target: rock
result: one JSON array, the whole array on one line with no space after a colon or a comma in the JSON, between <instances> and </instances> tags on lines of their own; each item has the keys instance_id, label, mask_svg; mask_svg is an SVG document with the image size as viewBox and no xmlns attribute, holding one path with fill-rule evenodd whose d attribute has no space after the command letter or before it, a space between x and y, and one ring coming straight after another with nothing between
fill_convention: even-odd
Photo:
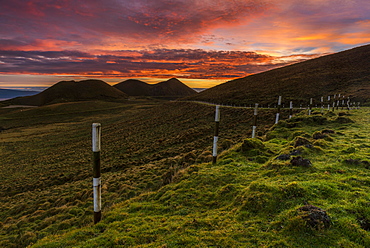
<instances>
[{"instance_id":1,"label":"rock","mask_svg":"<svg viewBox=\"0 0 370 248\"><path fill-rule=\"evenodd\" d=\"M333 134L336 132L334 130L326 129L325 129L320 132L323 134Z\"/></svg>"},{"instance_id":2,"label":"rock","mask_svg":"<svg viewBox=\"0 0 370 248\"><path fill-rule=\"evenodd\" d=\"M307 167L311 167L312 165L312 164L308 159L304 159L300 156L296 156L298 157L294 157L290 162L291 165L294 166Z\"/></svg>"},{"instance_id":3,"label":"rock","mask_svg":"<svg viewBox=\"0 0 370 248\"><path fill-rule=\"evenodd\" d=\"M316 132L312 135L312 138L317 140L318 139L325 139L323 138L327 137L327 135L321 132L318 131Z\"/></svg>"},{"instance_id":4,"label":"rock","mask_svg":"<svg viewBox=\"0 0 370 248\"><path fill-rule=\"evenodd\" d=\"M311 149L313 148L313 145L311 144L306 144L305 147Z\"/></svg>"},{"instance_id":5,"label":"rock","mask_svg":"<svg viewBox=\"0 0 370 248\"><path fill-rule=\"evenodd\" d=\"M303 153L299 150L295 150L291 152L290 155L293 156L299 155Z\"/></svg>"},{"instance_id":6,"label":"rock","mask_svg":"<svg viewBox=\"0 0 370 248\"><path fill-rule=\"evenodd\" d=\"M330 227L331 223L331 218L327 215L326 211L318 207L309 204L299 208L298 211L300 211L302 215L301 216L306 222L308 226L316 229L317 230Z\"/></svg>"},{"instance_id":7,"label":"rock","mask_svg":"<svg viewBox=\"0 0 370 248\"><path fill-rule=\"evenodd\" d=\"M288 154L281 154L283 155L279 155L276 159L277 160L289 160L290 159L290 155Z\"/></svg>"},{"instance_id":8,"label":"rock","mask_svg":"<svg viewBox=\"0 0 370 248\"><path fill-rule=\"evenodd\" d=\"M312 143L307 139L300 136L298 136L297 138L296 136L294 143L294 147L302 146L307 145Z\"/></svg>"}]
</instances>

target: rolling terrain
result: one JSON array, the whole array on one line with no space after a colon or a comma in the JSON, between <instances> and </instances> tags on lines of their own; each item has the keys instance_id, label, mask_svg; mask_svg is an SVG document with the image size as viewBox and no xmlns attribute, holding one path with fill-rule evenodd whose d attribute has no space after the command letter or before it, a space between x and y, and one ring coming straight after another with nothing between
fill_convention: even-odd
<instances>
[{"instance_id":1,"label":"rolling terrain","mask_svg":"<svg viewBox=\"0 0 370 248\"><path fill-rule=\"evenodd\" d=\"M99 80L61 82L34 96L14 99L4 104L23 104L39 106L35 108L0 108L0 201L3 205L0 214L0 247L233 247L370 247L370 171L369 148L370 108L331 111L314 108L310 116L305 109L296 109L293 118L288 120L288 110L282 109L279 123L274 125L276 109L261 108L258 113L257 138L251 140L253 109L222 106L218 147L219 156L216 164L212 164L212 144L214 132L214 106L190 101L203 101L248 105L254 103L273 104L280 94L286 100L305 103L312 96L316 101L321 97L340 93L366 103L368 96L369 45L355 49L232 81L205 91L186 101L164 101L154 97L131 99L124 93ZM102 182L103 220L93 226L91 123L102 123ZM130 81L130 88L138 92L148 88L140 82ZM176 79L162 83L167 89L177 85ZM159 86L157 92L163 92Z\"/></svg>"},{"instance_id":2,"label":"rolling terrain","mask_svg":"<svg viewBox=\"0 0 370 248\"><path fill-rule=\"evenodd\" d=\"M310 98L314 98L314 104L319 103L321 97L336 94L341 94L347 97L351 97L352 101L365 104L369 104L370 98L370 45L367 45L349 50L325 56L280 68L234 80L227 82L204 91L186 99L198 101L204 101L216 103L243 104L276 104L277 99L280 94L287 105L292 100L297 107L300 104L308 104Z\"/></svg>"},{"instance_id":3,"label":"rolling terrain","mask_svg":"<svg viewBox=\"0 0 370 248\"><path fill-rule=\"evenodd\" d=\"M139 80L130 79L120 83L112 86L122 91L131 96L141 96L164 97L170 97L179 98L194 95L198 92L190 88L177 79L173 78L166 81L155 84L148 84Z\"/></svg>"},{"instance_id":4,"label":"rolling terrain","mask_svg":"<svg viewBox=\"0 0 370 248\"><path fill-rule=\"evenodd\" d=\"M75 228L90 225L92 213L91 176L92 157L91 146L91 123L98 122L102 124L102 169L104 185L103 190L103 211L105 212L116 204L146 192L155 191L175 180L179 172L188 166L212 160L212 148L214 121L214 106L183 102L172 102L139 99L119 102L87 101L54 104L30 109L0 109L0 150L2 155L0 159L0 200L3 204L3 210L0 214L0 247L24 247L50 234L62 233L72 227ZM221 113L219 153L251 135L252 110L248 109L221 107ZM265 114L261 114L261 125L259 129L261 135L274 121L274 110L266 110Z\"/></svg>"},{"instance_id":5,"label":"rolling terrain","mask_svg":"<svg viewBox=\"0 0 370 248\"><path fill-rule=\"evenodd\" d=\"M1 228L0 245L9 247L126 247L262 247L368 247L370 243L369 180L370 176L369 145L369 109L333 112L316 110L309 116L304 111L269 128L274 119L274 110L260 109L259 139L249 139L252 113L251 109L221 107L220 155L217 164L211 164L211 144L213 132L214 106L183 102L157 103L143 101L126 103L86 102L58 104L23 111L3 109L0 116L5 124L1 136L2 166L0 176L2 180L1 201L5 203L0 216ZM91 151L90 134L92 122L102 122L103 126L102 146L103 220L96 225L92 224L91 165ZM294 164L295 159L307 162ZM283 119L288 117L284 111Z\"/></svg>"},{"instance_id":6,"label":"rolling terrain","mask_svg":"<svg viewBox=\"0 0 370 248\"><path fill-rule=\"evenodd\" d=\"M328 112L324 114L317 112L311 116L302 113L273 127L263 139L247 139L223 152L217 164L206 163L194 164L185 168L181 168L171 182L157 190L144 192L130 199L117 204L107 211L102 221L96 225L89 224L82 228L72 229L67 233L48 236L31 247L222 247L370 247L370 221L369 200L370 181L369 138L366 134L370 129L369 121L370 112L368 107L364 109L338 113ZM306 163L295 163L300 159Z\"/></svg>"}]
</instances>

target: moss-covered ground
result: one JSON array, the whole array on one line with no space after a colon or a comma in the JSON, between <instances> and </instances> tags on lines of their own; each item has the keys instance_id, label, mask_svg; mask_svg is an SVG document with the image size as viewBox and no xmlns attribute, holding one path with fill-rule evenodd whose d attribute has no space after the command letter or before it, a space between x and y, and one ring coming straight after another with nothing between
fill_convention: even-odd
<instances>
[{"instance_id":1,"label":"moss-covered ground","mask_svg":"<svg viewBox=\"0 0 370 248\"><path fill-rule=\"evenodd\" d=\"M370 247L370 108L356 110L322 114L317 111L311 116L300 114L289 120L281 121L263 136L256 139L246 139L220 154L217 164L207 163L197 163L177 170L170 183L155 190L149 190L127 200L115 203L108 211L104 212L102 221L96 225L88 224L81 228L72 227L63 234L48 235L30 247ZM81 212L69 212L70 215L85 214ZM309 208L316 209L316 212L304 211ZM117 175L115 180L120 180L121 175Z\"/></svg>"},{"instance_id":2,"label":"moss-covered ground","mask_svg":"<svg viewBox=\"0 0 370 248\"><path fill-rule=\"evenodd\" d=\"M122 102L108 102L96 101L65 103L56 104L35 108L0 109L0 200L2 207L0 214L0 247L26 247L47 236L61 233L90 225L92 221L92 174L91 123L98 122L102 123L102 169L103 217L116 204L148 192L154 192L175 181L184 169L194 164L198 164L212 160L212 146L214 127L214 106L201 105L195 103L160 101L149 99L136 99ZM221 107L219 153L226 150L250 136L253 110L249 109ZM274 110L261 111L259 133L263 134L274 120Z\"/></svg>"}]
</instances>

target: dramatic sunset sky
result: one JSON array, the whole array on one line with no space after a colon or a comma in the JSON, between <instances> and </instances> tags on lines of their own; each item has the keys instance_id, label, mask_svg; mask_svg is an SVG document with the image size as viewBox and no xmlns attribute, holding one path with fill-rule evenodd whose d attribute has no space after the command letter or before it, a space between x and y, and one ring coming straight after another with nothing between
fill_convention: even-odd
<instances>
[{"instance_id":1,"label":"dramatic sunset sky","mask_svg":"<svg viewBox=\"0 0 370 248\"><path fill-rule=\"evenodd\" d=\"M0 88L43 86L47 87L61 80L79 80L89 78L99 78L113 84L133 77L148 82L159 82L175 76L191 87L209 87L231 79L241 77L291 63L343 50L370 43L370 0L83 0L0 0Z\"/></svg>"}]
</instances>

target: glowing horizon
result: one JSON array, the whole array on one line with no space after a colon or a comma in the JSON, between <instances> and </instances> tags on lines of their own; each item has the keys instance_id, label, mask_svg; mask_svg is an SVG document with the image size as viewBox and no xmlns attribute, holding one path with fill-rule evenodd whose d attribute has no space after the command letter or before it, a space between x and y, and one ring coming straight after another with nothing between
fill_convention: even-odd
<instances>
[{"instance_id":1,"label":"glowing horizon","mask_svg":"<svg viewBox=\"0 0 370 248\"><path fill-rule=\"evenodd\" d=\"M151 1L139 0L135 1L123 0L97 0L92 2L60 1L13 0L2 4L0 19L0 87L21 85L51 85L62 80L79 80L89 78L101 79L109 83L131 78L136 79L144 78L149 82L158 80L162 81L175 77L191 87L198 88L208 88L223 82L279 67L370 43L370 2L363 0L344 1L340 0L308 0L303 2L298 0L283 0L275 3L267 0L216 0L212 1L192 0L155 0Z\"/></svg>"}]
</instances>

